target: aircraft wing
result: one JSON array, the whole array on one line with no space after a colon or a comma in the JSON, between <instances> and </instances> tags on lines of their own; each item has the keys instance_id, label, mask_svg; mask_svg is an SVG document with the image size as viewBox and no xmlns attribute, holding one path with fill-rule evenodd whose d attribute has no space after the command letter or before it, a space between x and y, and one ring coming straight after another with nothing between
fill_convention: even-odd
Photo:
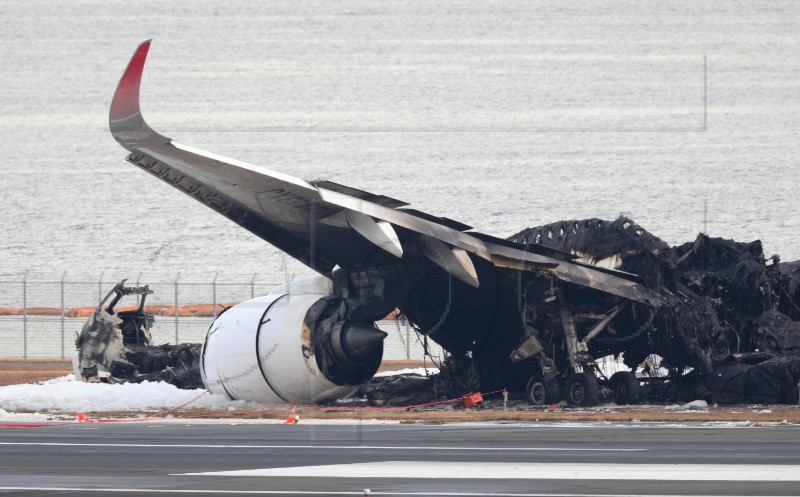
<instances>
[{"instance_id":1,"label":"aircraft wing","mask_svg":"<svg viewBox=\"0 0 800 497\"><path fill-rule=\"evenodd\" d=\"M524 246L478 233L468 232L469 226L406 208L407 204L392 198L373 194L327 181L305 181L286 174L182 145L152 130L141 116L139 93L144 65L150 45L149 39L138 47L119 83L111 105L109 120L112 136L130 152L128 161L174 186L320 273L329 274L336 265L346 267L369 262L376 265L392 263L404 258L425 257L455 277L475 287L480 285L471 257L483 259L497 266L526 271L549 271L561 280L601 290L628 299L656 304L662 297L647 288L633 275L573 262L571 255L540 246Z\"/></svg>"}]
</instances>

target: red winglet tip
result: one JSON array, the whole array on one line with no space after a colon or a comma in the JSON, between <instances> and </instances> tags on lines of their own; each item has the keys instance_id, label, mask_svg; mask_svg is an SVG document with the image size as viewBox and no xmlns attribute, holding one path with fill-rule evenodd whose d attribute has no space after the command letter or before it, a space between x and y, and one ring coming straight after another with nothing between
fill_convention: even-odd
<instances>
[{"instance_id":1,"label":"red winglet tip","mask_svg":"<svg viewBox=\"0 0 800 497\"><path fill-rule=\"evenodd\" d=\"M125 71L117 87L112 103L109 116L111 121L119 121L140 113L139 104L139 92L143 70L146 59L150 46L152 40L146 40L138 46Z\"/></svg>"}]
</instances>

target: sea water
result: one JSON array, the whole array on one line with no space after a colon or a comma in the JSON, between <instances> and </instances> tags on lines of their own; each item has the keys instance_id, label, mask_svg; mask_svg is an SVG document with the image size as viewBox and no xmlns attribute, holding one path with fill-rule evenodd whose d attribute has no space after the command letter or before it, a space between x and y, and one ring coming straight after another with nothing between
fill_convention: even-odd
<instances>
[{"instance_id":1,"label":"sea water","mask_svg":"<svg viewBox=\"0 0 800 497\"><path fill-rule=\"evenodd\" d=\"M157 130L179 142L307 179L323 178L409 202L414 208L465 222L486 233L506 237L526 227L565 219L630 217L672 245L691 240L704 228L710 235L746 241L762 239L767 254L780 253L785 261L800 258L798 189L800 84L800 4L785 1L757 7L749 2L514 2L243 2L58 2L5 0L0 3L1 70L0 85L0 280L54 279L66 271L74 279L135 277L140 272L159 280L218 272L226 276L299 274L308 270L282 258L279 251L183 194L125 162L126 153L108 133L107 110L118 80L138 42L154 38L144 76L141 101L145 118ZM1 294L0 305L18 304L18 288L12 296Z\"/></svg>"}]
</instances>

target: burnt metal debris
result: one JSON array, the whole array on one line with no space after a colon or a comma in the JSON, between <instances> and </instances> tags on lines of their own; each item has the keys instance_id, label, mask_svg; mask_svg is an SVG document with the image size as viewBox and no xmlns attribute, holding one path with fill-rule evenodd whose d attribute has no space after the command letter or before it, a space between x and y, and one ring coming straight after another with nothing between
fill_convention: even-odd
<instances>
[{"instance_id":1,"label":"burnt metal debris","mask_svg":"<svg viewBox=\"0 0 800 497\"><path fill-rule=\"evenodd\" d=\"M626 217L611 221L596 219L560 222L523 230L509 239L535 251L538 245L572 254L579 262L630 273L664 296L659 305L615 299L597 292L556 285L547 277L524 275L517 283L525 331L516 344L495 350L489 359L451 348L433 378L410 376L371 379L359 392L373 405L403 405L462 395L468 392L507 387L513 393L525 395L530 403L543 405L565 400L572 405L592 405L603 399L623 404L641 401L684 401L700 398L713 403L797 403L800 378L800 261L781 263L777 255L766 259L760 241L745 243L700 235L692 242L672 247ZM110 382L166 381L181 388L202 388L199 370L200 344L151 346L152 315L143 311L148 287L124 287L124 281L115 286L87 322L77 342L76 374L86 381L100 381L100 372L107 372ZM530 371L532 361L536 375L520 375L518 385L496 385L487 371L496 365ZM595 359L609 355L620 357L633 372L619 372L607 378L596 366ZM117 313L114 309L121 297L136 294L140 300L138 308ZM447 343L448 337L429 332L427 337ZM649 360L655 355L661 359L657 366ZM103 303L114 294L111 304L104 308Z\"/></svg>"},{"instance_id":2,"label":"burnt metal debris","mask_svg":"<svg viewBox=\"0 0 800 497\"><path fill-rule=\"evenodd\" d=\"M672 247L628 218L622 216L613 222L596 219L563 221L524 230L509 238L534 250L540 245L577 256L577 261L636 274L651 288L657 289L669 302L658 306L637 302L620 303L596 293L538 285L533 279L519 281L526 332L509 357L513 363L538 362L535 373L523 390L530 403L544 405L565 400L572 405L592 405L602 399L624 404L645 400L655 402L703 399L713 403L797 403L800 378L800 261L781 263L778 256L765 257L760 241L744 243L699 234L695 241ZM448 355L429 387L440 396L457 396L472 391L497 387L485 384L485 365L465 355ZM619 372L607 377L594 366L594 359L610 355L620 356L632 372ZM385 380L379 380L365 389L370 400L371 388L379 390L380 403L389 402ZM565 378L556 372L580 365L584 371ZM408 389L397 400L409 400ZM661 359L657 365L651 361L654 355Z\"/></svg>"},{"instance_id":3,"label":"burnt metal debris","mask_svg":"<svg viewBox=\"0 0 800 497\"><path fill-rule=\"evenodd\" d=\"M144 311L146 297L153 293L148 286L126 287L123 279L104 298L86 322L76 340L76 352L72 362L76 378L89 382L124 382L137 383L145 381L163 381L187 389L203 388L199 367L200 344L186 344L153 346L151 330L154 323L154 315ZM136 295L138 302L136 306L117 310L117 306L123 298ZM109 305L103 307L110 297Z\"/></svg>"},{"instance_id":4,"label":"burnt metal debris","mask_svg":"<svg viewBox=\"0 0 800 497\"><path fill-rule=\"evenodd\" d=\"M616 318L609 334L595 338L592 351L595 356L622 353L626 365L635 370L651 353L660 356L667 374L644 386L644 394L654 400L682 400L700 398L715 402L756 402L797 403L799 372L797 360L800 352L800 263L781 263L778 256L765 258L760 241L744 243L699 234L694 242L671 247L628 218L621 217L612 222L595 219L560 222L525 230L511 237L515 242L540 244L577 255L584 261L640 275L652 287L664 289L675 296L670 305L657 308L634 303L624 333ZM590 302L573 302L574 313L589 313L594 304Z\"/></svg>"}]
</instances>

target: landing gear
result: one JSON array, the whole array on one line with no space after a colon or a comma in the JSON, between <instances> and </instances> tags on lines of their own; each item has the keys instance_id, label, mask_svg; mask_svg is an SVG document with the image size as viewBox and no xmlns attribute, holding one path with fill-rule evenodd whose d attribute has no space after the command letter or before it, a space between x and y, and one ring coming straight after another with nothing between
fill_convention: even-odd
<instances>
[{"instance_id":1,"label":"landing gear","mask_svg":"<svg viewBox=\"0 0 800 497\"><path fill-rule=\"evenodd\" d=\"M567 382L567 401L572 405L584 407L596 406L599 402L599 396L600 390L598 381L594 374L590 371L574 373Z\"/></svg>"},{"instance_id":2,"label":"landing gear","mask_svg":"<svg viewBox=\"0 0 800 497\"><path fill-rule=\"evenodd\" d=\"M617 405L634 404L638 402L641 394L641 386L637 377L631 371L619 371L611 376L609 383L612 398Z\"/></svg>"},{"instance_id":3,"label":"landing gear","mask_svg":"<svg viewBox=\"0 0 800 497\"><path fill-rule=\"evenodd\" d=\"M529 381L526 388L526 394L529 405L547 405L556 403L561 400L561 389L557 378L547 381L542 377L538 375L534 375Z\"/></svg>"}]
</instances>

